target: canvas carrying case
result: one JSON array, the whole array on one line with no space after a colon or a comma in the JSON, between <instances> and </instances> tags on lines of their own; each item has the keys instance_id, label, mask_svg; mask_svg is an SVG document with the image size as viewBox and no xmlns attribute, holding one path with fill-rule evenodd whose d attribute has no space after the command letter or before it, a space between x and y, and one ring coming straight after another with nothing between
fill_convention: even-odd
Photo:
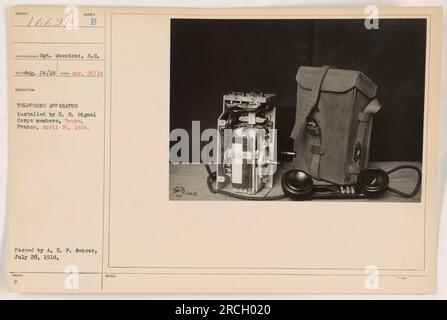
<instances>
[{"instance_id":1,"label":"canvas carrying case","mask_svg":"<svg viewBox=\"0 0 447 320\"><path fill-rule=\"evenodd\" d=\"M358 71L337 69L329 66L315 67L301 66L296 74L297 88L297 101L295 123L291 135L296 153L295 168L305 171L317 179L326 180L338 184L346 184L355 183L358 172L368 166L369 154L373 115L382 108L376 96L377 86L362 73Z\"/></svg>"}]
</instances>

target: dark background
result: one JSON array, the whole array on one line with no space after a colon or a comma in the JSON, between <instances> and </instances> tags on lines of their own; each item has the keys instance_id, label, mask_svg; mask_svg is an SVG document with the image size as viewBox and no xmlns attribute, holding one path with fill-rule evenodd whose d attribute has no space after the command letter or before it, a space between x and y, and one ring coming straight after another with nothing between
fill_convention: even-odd
<instances>
[{"instance_id":1,"label":"dark background","mask_svg":"<svg viewBox=\"0 0 447 320\"><path fill-rule=\"evenodd\" d=\"M232 91L259 91L277 94L278 151L293 150L292 141L289 137L295 116L297 86L295 76L299 67L303 65L313 66L330 65L338 68L360 70L378 85L378 97L383 107L374 118L370 155L372 161L422 161L426 25L426 19L380 19L379 30L367 30L362 19L348 20L208 20L172 19L171 24L171 75L170 98L170 129L181 128L191 131L191 120L201 120L201 130L217 127L217 119L222 111L222 96Z\"/></svg>"}]
</instances>

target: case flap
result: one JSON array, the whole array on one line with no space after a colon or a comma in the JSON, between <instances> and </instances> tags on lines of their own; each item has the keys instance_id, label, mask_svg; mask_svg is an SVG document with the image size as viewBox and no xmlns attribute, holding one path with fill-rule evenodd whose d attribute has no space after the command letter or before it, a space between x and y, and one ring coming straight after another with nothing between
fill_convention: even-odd
<instances>
[{"instance_id":1,"label":"case flap","mask_svg":"<svg viewBox=\"0 0 447 320\"><path fill-rule=\"evenodd\" d=\"M363 93L370 98L374 98L377 91L377 86L366 76L362 73L358 71L338 69L330 69L325 77L321 87L321 91L334 92L345 92L353 88L357 88ZM311 90L317 81L320 68L314 67L303 66L298 69L296 77L297 84L304 89Z\"/></svg>"}]
</instances>

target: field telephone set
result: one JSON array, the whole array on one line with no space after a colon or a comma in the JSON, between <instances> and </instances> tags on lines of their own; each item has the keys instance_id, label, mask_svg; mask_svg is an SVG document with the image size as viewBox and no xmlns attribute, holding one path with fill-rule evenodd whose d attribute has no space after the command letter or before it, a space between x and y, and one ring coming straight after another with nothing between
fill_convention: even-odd
<instances>
[{"instance_id":1,"label":"field telephone set","mask_svg":"<svg viewBox=\"0 0 447 320\"><path fill-rule=\"evenodd\" d=\"M329 66L315 67L299 67L296 77L297 85L297 103L294 126L290 136L294 141L294 169L284 173L281 179L283 194L275 196L268 195L273 186L277 163L275 94L233 92L223 96L223 111L218 120L217 131L217 165L214 173L206 163L208 175L207 184L210 192L223 194L246 200L276 200L288 197L295 200L328 199L351 199L376 198L388 191L393 192L403 197L413 197L418 193L421 183L421 172L418 167L407 165L399 166L387 172L378 168L368 168L369 149L371 138L373 117L382 108L376 96L377 86L360 71L337 69ZM400 169L411 169L417 173L417 180L414 190L409 193L404 193L389 186L390 174Z\"/></svg>"}]
</instances>

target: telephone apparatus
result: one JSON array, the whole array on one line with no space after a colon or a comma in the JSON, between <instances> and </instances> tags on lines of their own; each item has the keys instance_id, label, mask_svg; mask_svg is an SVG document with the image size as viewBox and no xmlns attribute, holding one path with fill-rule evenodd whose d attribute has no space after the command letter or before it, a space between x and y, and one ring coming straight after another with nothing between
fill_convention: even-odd
<instances>
[{"instance_id":1,"label":"telephone apparatus","mask_svg":"<svg viewBox=\"0 0 447 320\"><path fill-rule=\"evenodd\" d=\"M277 200L287 198L298 200L327 199L375 199L389 192L408 198L414 197L420 189L422 175L418 166L402 165L387 171L377 168L369 168L368 164L373 115L382 108L376 97L377 86L362 73L358 71L337 69L329 66L317 67L300 67L297 74L297 108L293 130L291 136L294 141L294 152L281 152L295 156L294 169L284 173L280 180L283 194L270 196L269 191L273 188L274 178L277 166L276 121L275 95L258 92L232 92L223 96L223 110L217 122L217 152L216 171L212 171L209 165L205 164L208 175L207 185L210 192L247 200ZM391 187L390 180L392 173L406 169L413 170L418 177L413 192L406 193Z\"/></svg>"}]
</instances>

